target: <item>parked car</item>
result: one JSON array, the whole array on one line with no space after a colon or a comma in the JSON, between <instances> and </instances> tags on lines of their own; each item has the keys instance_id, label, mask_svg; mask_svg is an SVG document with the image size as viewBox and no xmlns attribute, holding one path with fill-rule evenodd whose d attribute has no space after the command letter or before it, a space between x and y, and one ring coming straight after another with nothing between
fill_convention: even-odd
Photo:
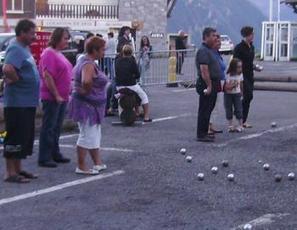
<instances>
[{"instance_id":1,"label":"parked car","mask_svg":"<svg viewBox=\"0 0 297 230\"><path fill-rule=\"evenodd\" d=\"M234 47L234 45L232 41L228 35L221 35L221 47L219 51L224 54L232 54Z\"/></svg>"},{"instance_id":2,"label":"parked car","mask_svg":"<svg viewBox=\"0 0 297 230\"><path fill-rule=\"evenodd\" d=\"M4 61L5 53L5 51L9 44L11 40L15 38L15 34L13 33L0 33L0 78L2 78L3 74L2 69Z\"/></svg>"}]
</instances>

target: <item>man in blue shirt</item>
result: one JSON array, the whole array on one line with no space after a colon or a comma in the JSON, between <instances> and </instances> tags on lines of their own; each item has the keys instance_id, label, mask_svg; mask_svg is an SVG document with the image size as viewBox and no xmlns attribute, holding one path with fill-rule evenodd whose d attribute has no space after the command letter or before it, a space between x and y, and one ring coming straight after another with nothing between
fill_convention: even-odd
<instances>
[{"instance_id":1,"label":"man in blue shirt","mask_svg":"<svg viewBox=\"0 0 297 230\"><path fill-rule=\"evenodd\" d=\"M34 141L35 117L36 107L38 106L39 98L39 74L34 60L29 48L29 46L35 39L35 24L29 20L25 19L20 21L19 21L15 29L16 36L16 40L11 43L7 49L3 69L5 85L4 92L4 116L7 135L4 141L4 156L6 160L7 173L5 181L15 183L26 183L30 182L30 179L34 179L38 177L21 169L21 160L32 154Z\"/></svg>"},{"instance_id":2,"label":"man in blue shirt","mask_svg":"<svg viewBox=\"0 0 297 230\"><path fill-rule=\"evenodd\" d=\"M220 85L221 71L220 66L218 61L214 54L213 50L217 42L216 30L212 28L205 28L203 32L203 42L197 53L196 58L196 66L198 73L198 77L196 85L196 89L198 94L200 95L199 99L199 103L197 133L197 141L202 142L213 142L215 137L208 134L209 127L210 117L216 103L218 86Z\"/></svg>"}]
</instances>

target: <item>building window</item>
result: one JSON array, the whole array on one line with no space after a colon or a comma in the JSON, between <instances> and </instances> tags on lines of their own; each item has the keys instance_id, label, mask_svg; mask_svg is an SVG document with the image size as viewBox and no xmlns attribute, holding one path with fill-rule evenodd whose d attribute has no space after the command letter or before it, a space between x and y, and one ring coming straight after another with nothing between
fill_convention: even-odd
<instances>
[{"instance_id":1,"label":"building window","mask_svg":"<svg viewBox=\"0 0 297 230\"><path fill-rule=\"evenodd\" d=\"M10 13L23 13L24 11L23 6L24 8L24 0L7 0L7 12Z\"/></svg>"}]
</instances>

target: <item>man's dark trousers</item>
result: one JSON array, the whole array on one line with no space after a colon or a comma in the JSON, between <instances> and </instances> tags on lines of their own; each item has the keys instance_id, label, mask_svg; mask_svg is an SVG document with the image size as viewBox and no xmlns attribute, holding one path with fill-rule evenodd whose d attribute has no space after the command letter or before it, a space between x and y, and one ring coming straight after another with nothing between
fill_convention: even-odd
<instances>
[{"instance_id":1,"label":"man's dark trousers","mask_svg":"<svg viewBox=\"0 0 297 230\"><path fill-rule=\"evenodd\" d=\"M209 125L210 119L211 114L215 106L217 98L217 91L214 89L212 89L212 91L210 95L205 95L204 93L200 93L199 103L198 116L197 134L197 138L203 138L207 136L208 134Z\"/></svg>"},{"instance_id":2,"label":"man's dark trousers","mask_svg":"<svg viewBox=\"0 0 297 230\"><path fill-rule=\"evenodd\" d=\"M243 87L243 98L242 102L243 108L243 122L244 124L247 120L249 112L250 106L250 104L253 99L254 81L244 80Z\"/></svg>"}]
</instances>

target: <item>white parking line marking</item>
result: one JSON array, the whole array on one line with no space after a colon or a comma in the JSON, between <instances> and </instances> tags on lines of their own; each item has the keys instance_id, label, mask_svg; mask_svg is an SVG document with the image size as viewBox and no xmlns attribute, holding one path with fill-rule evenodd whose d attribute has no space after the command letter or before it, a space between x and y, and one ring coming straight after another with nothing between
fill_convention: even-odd
<instances>
[{"instance_id":1,"label":"white parking line marking","mask_svg":"<svg viewBox=\"0 0 297 230\"><path fill-rule=\"evenodd\" d=\"M120 175L126 173L122 170L118 170L111 173L108 173L95 176L89 176L85 178L65 183L51 187L43 189L20 195L8 198L1 199L0 202L0 206L10 203L31 198L49 193L54 192L71 187L79 185L88 183L94 181L95 181L107 178L114 176Z\"/></svg>"},{"instance_id":2,"label":"white parking line marking","mask_svg":"<svg viewBox=\"0 0 297 230\"><path fill-rule=\"evenodd\" d=\"M189 88L187 89L181 89L173 90L171 91L177 93L182 92L188 92L196 90L196 88Z\"/></svg>"},{"instance_id":3,"label":"white parking line marking","mask_svg":"<svg viewBox=\"0 0 297 230\"><path fill-rule=\"evenodd\" d=\"M217 147L224 147L232 143L237 142L243 140L248 140L263 136L263 135L268 134L280 132L286 131L292 129L297 128L297 123L291 125L278 128L271 129L258 133L248 135L244 136L234 139L230 140L220 144L216 144L212 146Z\"/></svg>"},{"instance_id":4,"label":"white parking line marking","mask_svg":"<svg viewBox=\"0 0 297 230\"><path fill-rule=\"evenodd\" d=\"M102 147L104 148L100 148L100 150L106 151L110 151L125 152L135 152L134 150L121 148L113 148L105 147L107 148ZM60 144L59 147L64 148L75 148L76 146L77 145L65 144Z\"/></svg>"},{"instance_id":5,"label":"white parking line marking","mask_svg":"<svg viewBox=\"0 0 297 230\"><path fill-rule=\"evenodd\" d=\"M171 120L179 118L191 116L193 114L189 113L186 113L184 114L179 115L175 116L171 116L160 118L153 119L152 123L153 121L153 123L155 122L159 122L164 121ZM148 123L143 123L146 124L150 124Z\"/></svg>"},{"instance_id":6,"label":"white parking line marking","mask_svg":"<svg viewBox=\"0 0 297 230\"><path fill-rule=\"evenodd\" d=\"M281 219L286 216L287 216L291 215L289 213L286 213L282 214L267 214L262 216L247 223L239 226L235 228L230 229L233 230L238 230L243 229L245 225L249 224L253 227L261 226L266 225L268 225L273 223L277 220L275 219Z\"/></svg>"}]
</instances>

